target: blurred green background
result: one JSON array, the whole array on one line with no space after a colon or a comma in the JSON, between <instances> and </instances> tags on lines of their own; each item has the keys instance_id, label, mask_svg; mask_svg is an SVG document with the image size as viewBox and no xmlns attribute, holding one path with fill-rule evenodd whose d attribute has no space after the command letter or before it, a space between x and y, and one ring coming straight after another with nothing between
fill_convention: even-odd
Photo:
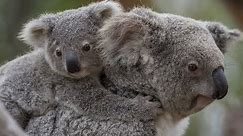
<instances>
[{"instance_id":1,"label":"blurred green background","mask_svg":"<svg viewBox=\"0 0 243 136\"><path fill-rule=\"evenodd\" d=\"M243 70L243 42L229 49L231 50L226 54L225 61L226 66L225 70L230 86L230 90L226 98L223 100L215 102L200 112L192 116L190 125L185 136L243 136ZM4 64L5 62L15 58L15 57L25 53L29 50L27 46L17 39L16 37L21 29L22 25L32 18L36 17L43 13L61 11L67 9L76 8L96 0L1 0L0 3L0 64ZM158 12L167 13L165 12L177 14L202 20L218 21L223 23L231 28L241 28L243 31L243 0L120 0L124 7L128 10L135 6L143 5L151 8Z\"/></svg>"}]
</instances>

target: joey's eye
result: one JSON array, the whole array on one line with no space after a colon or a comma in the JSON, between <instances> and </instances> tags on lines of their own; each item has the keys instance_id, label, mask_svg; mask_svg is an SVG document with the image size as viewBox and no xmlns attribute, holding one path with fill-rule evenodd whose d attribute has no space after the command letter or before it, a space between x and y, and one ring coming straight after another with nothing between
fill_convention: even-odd
<instances>
[{"instance_id":1,"label":"joey's eye","mask_svg":"<svg viewBox=\"0 0 243 136\"><path fill-rule=\"evenodd\" d=\"M89 44L85 44L82 48L82 50L87 52L87 50L88 52L91 48Z\"/></svg>"},{"instance_id":2,"label":"joey's eye","mask_svg":"<svg viewBox=\"0 0 243 136\"><path fill-rule=\"evenodd\" d=\"M196 71L198 68L198 67L197 63L189 63L188 66L188 70L192 72Z\"/></svg>"},{"instance_id":3,"label":"joey's eye","mask_svg":"<svg viewBox=\"0 0 243 136\"><path fill-rule=\"evenodd\" d=\"M59 57L62 56L62 53L60 49L58 47L55 52L57 54L55 55Z\"/></svg>"}]
</instances>

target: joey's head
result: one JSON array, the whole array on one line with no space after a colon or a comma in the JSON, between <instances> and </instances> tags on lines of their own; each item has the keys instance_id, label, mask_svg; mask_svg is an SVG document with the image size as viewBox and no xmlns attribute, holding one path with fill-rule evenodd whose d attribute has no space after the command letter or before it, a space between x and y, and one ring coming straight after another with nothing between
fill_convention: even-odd
<instances>
[{"instance_id":1,"label":"joey's head","mask_svg":"<svg viewBox=\"0 0 243 136\"><path fill-rule=\"evenodd\" d=\"M158 98L162 105L164 110L180 117L184 117L201 110L216 99L222 99L227 94L228 88L228 84L224 72L224 54L227 48L232 42L237 40L240 36L240 31L236 30L231 30L219 23L199 21L179 16L168 14L162 14L156 13L148 9L138 8L127 13L123 13L113 17L106 22L100 33L103 38L102 43L99 47L103 50L102 57L105 65L107 65L116 79L112 79L117 85L131 87L144 94L151 95ZM151 90L143 90L138 88L144 88L150 86Z\"/></svg>"},{"instance_id":2,"label":"joey's head","mask_svg":"<svg viewBox=\"0 0 243 136\"><path fill-rule=\"evenodd\" d=\"M26 43L30 45L36 49L40 48L44 49L45 53L45 57L52 70L64 76L74 78L81 78L93 74L97 74L102 68L100 60L97 54L97 50L95 48L98 43L97 30L103 25L104 21L112 16L117 13L122 12L122 7L118 3L110 1L104 1L100 2L94 3L87 6L76 9L68 10L54 14L47 14L43 15L38 18L31 21L25 25L19 37Z\"/></svg>"}]
</instances>

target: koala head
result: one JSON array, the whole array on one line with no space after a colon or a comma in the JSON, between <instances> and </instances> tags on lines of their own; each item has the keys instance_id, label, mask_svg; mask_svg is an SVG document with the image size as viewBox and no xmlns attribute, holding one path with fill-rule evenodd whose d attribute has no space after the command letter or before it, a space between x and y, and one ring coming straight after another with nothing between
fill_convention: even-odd
<instances>
[{"instance_id":1,"label":"koala head","mask_svg":"<svg viewBox=\"0 0 243 136\"><path fill-rule=\"evenodd\" d=\"M118 86L129 87L144 94L153 96L159 99L165 111L177 116L184 117L196 112L202 109L216 99L220 99L224 97L228 90L228 84L224 72L224 57L225 49L234 41L240 37L240 31L236 30L231 30L219 23L205 22L170 14L160 14L144 8L137 8L127 13L122 13L109 19L99 32L103 39L99 47L102 51L103 64L108 66L110 78Z\"/></svg>"},{"instance_id":2,"label":"koala head","mask_svg":"<svg viewBox=\"0 0 243 136\"><path fill-rule=\"evenodd\" d=\"M91 74L94 74L100 71L102 67L98 56L94 47L97 45L97 34L98 29L102 26L104 21L115 14L122 11L122 7L118 3L110 1L101 1L103 2L94 3L87 6L54 14L49 14L43 15L38 18L31 21L25 25L19 37L26 43L30 45L36 49L41 48L45 50L45 57L51 68L56 72L62 75L73 78L81 78Z\"/></svg>"}]
</instances>

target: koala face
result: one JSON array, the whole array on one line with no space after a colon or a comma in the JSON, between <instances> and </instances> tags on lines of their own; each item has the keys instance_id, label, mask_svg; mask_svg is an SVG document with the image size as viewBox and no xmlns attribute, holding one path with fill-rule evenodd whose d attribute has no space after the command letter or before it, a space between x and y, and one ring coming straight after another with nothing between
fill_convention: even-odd
<instances>
[{"instance_id":1,"label":"koala face","mask_svg":"<svg viewBox=\"0 0 243 136\"><path fill-rule=\"evenodd\" d=\"M177 116L184 117L201 110L216 99L221 99L227 94L228 88L228 84L224 72L224 58L223 54L226 48L229 44L240 36L240 32L236 30L230 30L219 23L204 22L169 14L159 14L147 9L141 8L137 8L128 13L124 13L107 21L105 26L101 29L100 33L103 38L102 44L100 46L103 52L104 63L110 65L111 69L115 69L112 75L116 75L114 80L118 86L128 86L140 91L144 94L151 95L158 98L162 105L165 111ZM124 69L127 71L121 76L119 69ZM138 88L144 88L149 85L151 89L148 91Z\"/></svg>"},{"instance_id":2,"label":"koala face","mask_svg":"<svg viewBox=\"0 0 243 136\"><path fill-rule=\"evenodd\" d=\"M92 20L86 17L75 16L73 17L67 17L55 23L55 25L52 29L48 36L48 41L45 47L46 51L46 59L50 65L53 70L62 75L75 78L79 78L84 77L93 73L98 73L101 69L101 62L99 58L95 49L98 40L96 34L100 24L96 24L92 23L98 20ZM92 29L89 28L92 27Z\"/></svg>"},{"instance_id":3,"label":"koala face","mask_svg":"<svg viewBox=\"0 0 243 136\"><path fill-rule=\"evenodd\" d=\"M164 45L164 48L151 50L152 54L149 54L150 59L155 62L147 65L145 71L150 71L146 74L152 86L158 90L158 95L160 100L163 104L164 108L173 113L178 112L178 114L185 116L200 110L210 103L215 99L220 99L224 97L228 90L228 85L223 71L224 67L223 55L215 43L210 33L205 29L201 27L195 22L187 22L187 20L176 18L175 22L179 21L181 23L174 23L175 27L168 27L163 29L171 33L167 35L166 39L172 39L165 43L156 39L150 40L158 42L158 46ZM158 32L158 35L163 36L163 33Z\"/></svg>"},{"instance_id":4,"label":"koala face","mask_svg":"<svg viewBox=\"0 0 243 136\"><path fill-rule=\"evenodd\" d=\"M26 24L24 28L20 34L20 38L25 42L35 48L41 48L45 50L45 57L52 70L64 76L74 78L81 78L90 75L99 73L102 68L102 66L95 47L97 44L98 39L97 34L98 29L102 26L104 21L115 14L122 11L122 7L118 3L110 1L101 1L103 2L94 3L84 7L78 9L68 10L59 13L43 15L37 19L35 19Z\"/></svg>"}]
</instances>

